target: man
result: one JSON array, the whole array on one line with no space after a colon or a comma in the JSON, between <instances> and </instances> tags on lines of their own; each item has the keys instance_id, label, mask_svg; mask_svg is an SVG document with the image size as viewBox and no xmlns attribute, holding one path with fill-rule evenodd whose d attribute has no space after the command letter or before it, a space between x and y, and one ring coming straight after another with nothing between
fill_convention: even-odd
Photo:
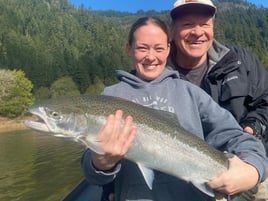
<instances>
[{"instance_id":1,"label":"man","mask_svg":"<svg viewBox=\"0 0 268 201\"><path fill-rule=\"evenodd\" d=\"M215 5L209 0L179 0L175 2L174 7L170 13L172 20L171 30L172 42L172 50L169 59L169 66L178 71L182 79L187 80L199 86L207 92L220 105L231 112L247 134L252 135L263 141L268 154L268 136L266 128L268 124L268 73L256 59L253 55L243 48L238 46L226 46L221 44L214 39L214 18L216 11ZM268 184L267 180L259 186L258 200L268 200ZM218 183L213 183L212 187L218 186Z\"/></svg>"}]
</instances>

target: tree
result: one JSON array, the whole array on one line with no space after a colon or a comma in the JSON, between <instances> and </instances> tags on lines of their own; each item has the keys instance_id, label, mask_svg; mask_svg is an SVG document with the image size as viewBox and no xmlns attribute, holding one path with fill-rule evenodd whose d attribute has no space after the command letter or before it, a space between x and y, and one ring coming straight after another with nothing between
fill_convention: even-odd
<instances>
[{"instance_id":1,"label":"tree","mask_svg":"<svg viewBox=\"0 0 268 201\"><path fill-rule=\"evenodd\" d=\"M27 107L31 105L33 103L34 99L31 92L33 88L33 85L29 79L25 77L25 73L23 71L19 70L1 70L0 74L5 75L7 75L8 79L10 78L10 81L7 82L11 83L9 87L4 90L4 93L1 93L0 106L0 115L6 117L12 118L17 117L24 113ZM1 79L3 79L2 75L1 77L0 75Z\"/></svg>"},{"instance_id":2,"label":"tree","mask_svg":"<svg viewBox=\"0 0 268 201\"><path fill-rule=\"evenodd\" d=\"M65 76L71 77L76 84L80 93L85 93L88 86L97 76L106 86L115 83L114 69L123 69L129 71L132 67L132 63L125 51L125 44L127 40L129 30L131 25L137 18L145 16L157 16L170 25L170 19L168 11L157 12L153 11L139 11L134 13L111 11L95 11L82 6L77 8L69 4L68 0L8 0L10 1L0 0L1 15L0 18L0 68L6 68L12 70L15 68L23 71L29 80L34 84L34 93L41 87L49 87L57 80ZM215 0L214 2L218 9L215 22L215 38L222 43L235 44L241 45L247 48L256 55L266 68L268 68L268 8L257 7L244 0Z\"/></svg>"},{"instance_id":3,"label":"tree","mask_svg":"<svg viewBox=\"0 0 268 201\"><path fill-rule=\"evenodd\" d=\"M38 88L34 93L34 96L36 100L38 100L47 99L51 97L50 89L46 87L42 87Z\"/></svg>"},{"instance_id":4,"label":"tree","mask_svg":"<svg viewBox=\"0 0 268 201\"><path fill-rule=\"evenodd\" d=\"M12 71L6 70L0 70L0 101L1 101L5 98L3 97L8 97L10 95L11 91L11 90L15 85L15 78L11 72Z\"/></svg>"},{"instance_id":5,"label":"tree","mask_svg":"<svg viewBox=\"0 0 268 201\"><path fill-rule=\"evenodd\" d=\"M55 81L52 85L50 89L52 98L53 97L69 95L75 95L80 94L80 93L76 85L72 79L71 77L65 76Z\"/></svg>"},{"instance_id":6,"label":"tree","mask_svg":"<svg viewBox=\"0 0 268 201\"><path fill-rule=\"evenodd\" d=\"M87 88L86 93L93 94L98 94L102 92L104 88L104 85L102 81L101 81L97 76L94 80L93 84L92 84Z\"/></svg>"}]
</instances>

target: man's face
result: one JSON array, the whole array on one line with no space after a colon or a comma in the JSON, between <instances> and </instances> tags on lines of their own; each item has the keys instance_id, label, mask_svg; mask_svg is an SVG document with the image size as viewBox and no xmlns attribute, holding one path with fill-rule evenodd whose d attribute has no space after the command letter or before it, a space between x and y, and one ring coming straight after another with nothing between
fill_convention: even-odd
<instances>
[{"instance_id":1,"label":"man's face","mask_svg":"<svg viewBox=\"0 0 268 201\"><path fill-rule=\"evenodd\" d=\"M172 37L176 45L177 51L180 55L176 57L184 63L183 60L194 60L195 62L200 61L199 64L203 63L206 58L208 49L211 47L213 40L214 35L213 24L213 17L206 14L196 12L194 13L188 13L181 16L175 21L171 29Z\"/></svg>"}]
</instances>

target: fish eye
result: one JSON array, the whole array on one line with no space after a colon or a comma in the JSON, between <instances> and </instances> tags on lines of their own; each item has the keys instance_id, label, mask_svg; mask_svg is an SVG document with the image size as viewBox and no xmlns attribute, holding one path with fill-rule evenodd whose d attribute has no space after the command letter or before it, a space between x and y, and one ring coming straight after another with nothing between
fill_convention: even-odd
<instances>
[{"instance_id":1,"label":"fish eye","mask_svg":"<svg viewBox=\"0 0 268 201\"><path fill-rule=\"evenodd\" d=\"M50 116L54 118L58 118L59 117L59 113L54 111L51 111L50 114Z\"/></svg>"},{"instance_id":2,"label":"fish eye","mask_svg":"<svg viewBox=\"0 0 268 201\"><path fill-rule=\"evenodd\" d=\"M50 110L47 108L46 109L47 113L49 117L57 120L61 120L62 118L61 114L59 112Z\"/></svg>"},{"instance_id":3,"label":"fish eye","mask_svg":"<svg viewBox=\"0 0 268 201\"><path fill-rule=\"evenodd\" d=\"M61 120L62 118L62 117L61 113L54 110L50 109L48 107L44 107L40 109L46 114L43 114L50 118L56 120Z\"/></svg>"}]
</instances>

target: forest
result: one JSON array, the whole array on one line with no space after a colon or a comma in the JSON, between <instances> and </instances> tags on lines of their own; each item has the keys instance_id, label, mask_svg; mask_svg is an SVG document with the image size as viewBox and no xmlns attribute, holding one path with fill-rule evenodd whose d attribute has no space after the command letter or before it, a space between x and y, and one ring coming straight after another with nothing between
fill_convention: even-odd
<instances>
[{"instance_id":1,"label":"forest","mask_svg":"<svg viewBox=\"0 0 268 201\"><path fill-rule=\"evenodd\" d=\"M162 19L169 25L169 11L146 11L141 10L135 13L121 12L111 10L103 11L92 10L82 6L76 7L67 0L0 0L0 84L0 116L14 117L20 115L23 110L18 110L9 114L6 110L13 107L12 98L17 96L14 90L18 91L16 80L21 82L22 90L28 95L22 107L26 108L30 103L39 99L62 95L89 93L99 93L105 86L115 83L114 70L119 69L131 70L132 66L129 58L125 51L128 30L133 21L142 16L156 16ZM243 0L215 0L214 2L218 9L215 19L215 38L224 44L237 44L245 47L253 53L268 70L268 8L258 7ZM25 83L21 77L25 76ZM12 83L6 85L1 83ZM7 80L12 77L12 81Z\"/></svg>"}]
</instances>

